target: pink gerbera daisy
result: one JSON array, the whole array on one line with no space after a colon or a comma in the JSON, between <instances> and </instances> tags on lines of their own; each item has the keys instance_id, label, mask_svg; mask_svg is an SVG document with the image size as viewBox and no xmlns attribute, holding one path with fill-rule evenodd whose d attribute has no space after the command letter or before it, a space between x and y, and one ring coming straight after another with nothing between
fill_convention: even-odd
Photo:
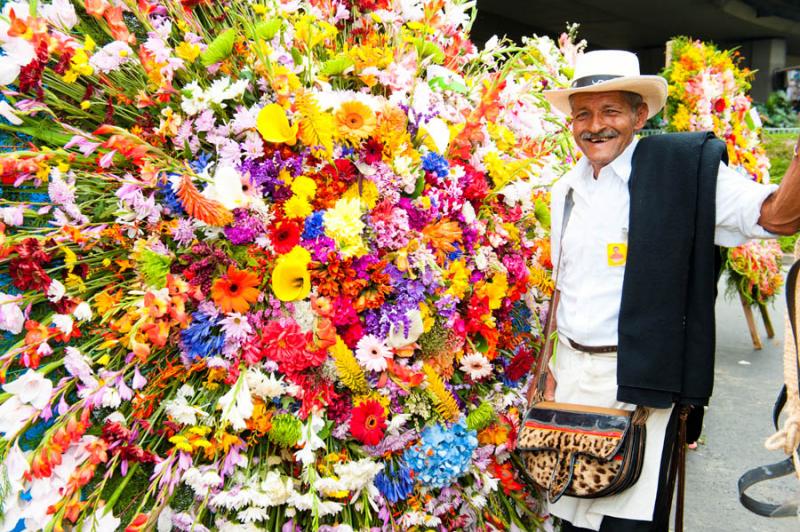
<instances>
[{"instance_id":1,"label":"pink gerbera daisy","mask_svg":"<svg viewBox=\"0 0 800 532\"><path fill-rule=\"evenodd\" d=\"M356 357L361 364L368 370L379 372L387 369L387 358L392 357L392 352L389 348L383 341L372 335L365 335L359 341L356 348Z\"/></svg>"}]
</instances>

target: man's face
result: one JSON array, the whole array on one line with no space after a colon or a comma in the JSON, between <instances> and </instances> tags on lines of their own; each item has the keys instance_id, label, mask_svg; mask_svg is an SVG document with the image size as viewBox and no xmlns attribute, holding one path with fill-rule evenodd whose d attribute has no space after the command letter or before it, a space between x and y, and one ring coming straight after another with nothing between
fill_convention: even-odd
<instances>
[{"instance_id":1,"label":"man's face","mask_svg":"<svg viewBox=\"0 0 800 532\"><path fill-rule=\"evenodd\" d=\"M591 163L595 174L621 154L633 139L635 131L642 128L647 119L648 109L644 103L634 110L622 92L614 91L610 92L586 93L575 93L570 99L573 119L572 132L578 146Z\"/></svg>"}]
</instances>

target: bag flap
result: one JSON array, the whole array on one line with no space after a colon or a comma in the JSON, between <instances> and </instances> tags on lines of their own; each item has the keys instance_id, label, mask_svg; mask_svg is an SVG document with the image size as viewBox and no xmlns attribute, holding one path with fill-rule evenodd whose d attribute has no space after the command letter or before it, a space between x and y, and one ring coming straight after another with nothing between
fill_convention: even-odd
<instances>
[{"instance_id":1,"label":"bag flap","mask_svg":"<svg viewBox=\"0 0 800 532\"><path fill-rule=\"evenodd\" d=\"M609 461L619 450L631 424L632 412L624 410L606 409L561 403L540 402L533 406L528 412L518 438L517 446L520 451L552 450L566 454L579 453Z\"/></svg>"}]
</instances>

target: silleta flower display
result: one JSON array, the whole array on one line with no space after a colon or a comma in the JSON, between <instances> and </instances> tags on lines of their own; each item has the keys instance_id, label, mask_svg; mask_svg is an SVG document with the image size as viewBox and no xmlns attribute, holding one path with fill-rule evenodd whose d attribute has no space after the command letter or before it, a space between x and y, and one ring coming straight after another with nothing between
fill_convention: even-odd
<instances>
[{"instance_id":1,"label":"silleta flower display","mask_svg":"<svg viewBox=\"0 0 800 532\"><path fill-rule=\"evenodd\" d=\"M672 131L712 131L727 144L729 165L757 182L769 182L769 160L761 141L761 120L747 93L750 88L751 71L739 65L741 57L737 51L720 50L712 44L680 37L671 41L672 60L663 73L669 83L669 97L667 103L668 129ZM728 251L725 265L729 286L734 293L739 292L748 303L765 304L775 297L783 283L780 267L782 252L776 242L753 241Z\"/></svg>"},{"instance_id":2,"label":"silleta flower display","mask_svg":"<svg viewBox=\"0 0 800 532\"><path fill-rule=\"evenodd\" d=\"M3 485L1 530L371 530L535 528L541 519L510 466L525 378L534 359L551 289L547 188L572 160L572 145L562 117L553 116L539 92L566 83L578 46L565 34L558 44L546 38L525 39L520 45L494 38L478 49L468 38L475 3L449 0L163 1L5 2L0 19L1 128L16 148L1 155L0 327L7 335L0 365L4 382L0 408Z\"/></svg>"}]
</instances>

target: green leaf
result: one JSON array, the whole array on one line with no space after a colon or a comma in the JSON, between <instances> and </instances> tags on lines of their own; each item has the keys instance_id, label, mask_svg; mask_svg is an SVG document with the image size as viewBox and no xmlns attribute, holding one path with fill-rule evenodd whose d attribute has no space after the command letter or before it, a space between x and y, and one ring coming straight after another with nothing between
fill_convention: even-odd
<instances>
[{"instance_id":1,"label":"green leaf","mask_svg":"<svg viewBox=\"0 0 800 532\"><path fill-rule=\"evenodd\" d=\"M421 59L430 57L434 63L439 64L444 63L445 56L443 50L436 44L425 40L421 38L417 38L413 40L418 54Z\"/></svg>"},{"instance_id":2,"label":"green leaf","mask_svg":"<svg viewBox=\"0 0 800 532\"><path fill-rule=\"evenodd\" d=\"M464 94L468 93L468 89L465 85L461 83L456 80L452 80L448 83L445 78L441 77L435 77L429 81L429 86L434 89L437 88L445 90L451 90L458 93Z\"/></svg>"},{"instance_id":3,"label":"green leaf","mask_svg":"<svg viewBox=\"0 0 800 532\"><path fill-rule=\"evenodd\" d=\"M745 122L748 128L752 131L756 130L756 126L751 114L751 113L747 112L749 113L745 113Z\"/></svg>"},{"instance_id":4,"label":"green leaf","mask_svg":"<svg viewBox=\"0 0 800 532\"><path fill-rule=\"evenodd\" d=\"M272 19L256 24L255 33L258 37L266 40L270 40L280 31L282 24L281 18L273 18Z\"/></svg>"},{"instance_id":5,"label":"green leaf","mask_svg":"<svg viewBox=\"0 0 800 532\"><path fill-rule=\"evenodd\" d=\"M542 225L545 229L549 229L551 224L550 210L546 203L540 199L536 199L534 207L534 213L537 219Z\"/></svg>"},{"instance_id":6,"label":"green leaf","mask_svg":"<svg viewBox=\"0 0 800 532\"><path fill-rule=\"evenodd\" d=\"M343 54L340 54L332 59L325 61L320 71L321 74L327 76L342 75L346 70L354 65L353 60Z\"/></svg>"},{"instance_id":7,"label":"green leaf","mask_svg":"<svg viewBox=\"0 0 800 532\"><path fill-rule=\"evenodd\" d=\"M231 55L236 36L236 29L230 28L220 34L210 43L205 51L201 55L201 61L203 65L207 67L211 65L219 62Z\"/></svg>"},{"instance_id":8,"label":"green leaf","mask_svg":"<svg viewBox=\"0 0 800 532\"><path fill-rule=\"evenodd\" d=\"M292 48L291 51L291 55L296 66L297 65L302 65L303 61L303 57L300 51L296 48Z\"/></svg>"}]
</instances>

